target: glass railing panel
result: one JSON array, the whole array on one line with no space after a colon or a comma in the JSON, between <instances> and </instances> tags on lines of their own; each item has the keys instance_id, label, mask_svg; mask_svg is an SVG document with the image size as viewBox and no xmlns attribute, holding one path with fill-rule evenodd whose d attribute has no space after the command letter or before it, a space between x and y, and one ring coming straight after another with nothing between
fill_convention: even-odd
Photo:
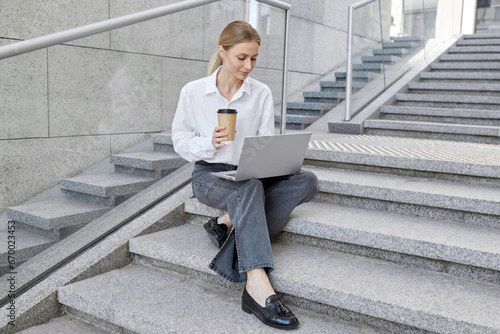
<instances>
[{"instance_id":1,"label":"glass railing panel","mask_svg":"<svg viewBox=\"0 0 500 334\"><path fill-rule=\"evenodd\" d=\"M423 6L423 0L416 0L409 2L406 0L391 0L387 10L387 15L391 17L391 21L389 27L389 38L384 41L384 49L391 57L391 61L385 65L385 90L389 87L403 75L412 68L415 61L414 57L422 50L424 45L425 33L422 28L422 21L420 15L408 15L408 8L414 8L409 12L412 13L415 8L420 10Z\"/></svg>"},{"instance_id":2,"label":"glass railing panel","mask_svg":"<svg viewBox=\"0 0 500 334\"><path fill-rule=\"evenodd\" d=\"M376 0L372 2L365 1L363 6L355 9L352 29L354 37L352 50L353 76L352 94L350 101L346 101L345 121L352 118L377 95L384 91L422 60L430 61L445 41L462 32L463 22L464 1L428 0ZM369 65L364 64L374 56L378 56L380 62L380 69L372 69L363 74L359 73L356 69L370 69ZM376 46L370 45L376 42L380 43ZM355 93L362 89L362 94Z\"/></svg>"},{"instance_id":3,"label":"glass railing panel","mask_svg":"<svg viewBox=\"0 0 500 334\"><path fill-rule=\"evenodd\" d=\"M496 33L500 32L500 1L496 0L478 0L477 5L476 22L475 27L476 33Z\"/></svg>"},{"instance_id":4,"label":"glass railing panel","mask_svg":"<svg viewBox=\"0 0 500 334\"><path fill-rule=\"evenodd\" d=\"M376 78L381 78L382 85L384 85L383 72L383 62L378 61L385 57L382 48L383 35L384 31L381 27L386 18L381 16L381 5L379 1L372 1L358 2L356 6L352 8L352 22L350 26L352 37L351 52L348 56L351 66L348 62L346 77L346 90L345 94L346 102L346 120L354 116L367 99L367 94L355 94L360 90Z\"/></svg>"},{"instance_id":5,"label":"glass railing panel","mask_svg":"<svg viewBox=\"0 0 500 334\"><path fill-rule=\"evenodd\" d=\"M286 116L283 120L281 116L282 108L281 99L282 101L284 53L285 15L284 10L253 0L245 1L247 10L245 19L257 29L262 40L256 65L251 76L269 86L272 92L275 109L275 117L276 133L280 133L280 121L286 122Z\"/></svg>"}]
</instances>

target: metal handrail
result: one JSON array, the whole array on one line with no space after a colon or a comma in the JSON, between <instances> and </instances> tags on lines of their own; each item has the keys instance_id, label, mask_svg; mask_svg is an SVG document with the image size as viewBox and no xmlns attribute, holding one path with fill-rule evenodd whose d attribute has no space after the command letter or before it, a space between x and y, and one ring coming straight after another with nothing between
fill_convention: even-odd
<instances>
[{"instance_id":1,"label":"metal handrail","mask_svg":"<svg viewBox=\"0 0 500 334\"><path fill-rule=\"evenodd\" d=\"M353 33L353 16L354 10L364 6L371 3L376 0L363 0L348 7L348 31L347 54L347 58L346 81L346 88L345 111L345 116L344 120L349 122L350 118L350 106L351 102L352 82L352 55Z\"/></svg>"},{"instance_id":2,"label":"metal handrail","mask_svg":"<svg viewBox=\"0 0 500 334\"><path fill-rule=\"evenodd\" d=\"M10 44L0 47L0 59L4 59L26 53L82 38L112 30L167 15L219 1L222 0L186 0L180 2L139 12L118 17L70 29L63 31Z\"/></svg>"},{"instance_id":3,"label":"metal handrail","mask_svg":"<svg viewBox=\"0 0 500 334\"><path fill-rule=\"evenodd\" d=\"M4 46L0 46L0 60L71 41L97 34L171 14L222 0L186 0L180 2L135 13L63 31L9 44ZM286 126L286 104L287 86L288 58L288 36L291 5L278 0L257 0L257 1L285 10L285 21L283 67L282 88L282 107L280 125L280 133L284 134Z\"/></svg>"}]
</instances>

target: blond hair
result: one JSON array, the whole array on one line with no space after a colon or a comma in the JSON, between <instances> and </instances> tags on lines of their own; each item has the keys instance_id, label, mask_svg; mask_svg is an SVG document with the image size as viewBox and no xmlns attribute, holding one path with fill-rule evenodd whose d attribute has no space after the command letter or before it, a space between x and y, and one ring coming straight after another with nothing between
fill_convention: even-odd
<instances>
[{"instance_id":1,"label":"blond hair","mask_svg":"<svg viewBox=\"0 0 500 334\"><path fill-rule=\"evenodd\" d=\"M256 30L247 22L238 20L239 21L234 21L227 25L222 32L219 38L219 45L223 47L227 51L234 46L238 44L250 41L256 41L260 47L261 41L260 36ZM217 68L223 64L223 61L219 54L218 50L216 50L209 64L208 75L211 75Z\"/></svg>"}]
</instances>

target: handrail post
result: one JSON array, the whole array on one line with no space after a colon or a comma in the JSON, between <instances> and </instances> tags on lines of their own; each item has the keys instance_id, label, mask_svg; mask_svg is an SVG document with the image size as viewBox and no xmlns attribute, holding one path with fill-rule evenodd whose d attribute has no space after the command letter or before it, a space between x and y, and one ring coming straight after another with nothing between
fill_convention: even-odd
<instances>
[{"instance_id":1,"label":"handrail post","mask_svg":"<svg viewBox=\"0 0 500 334\"><path fill-rule=\"evenodd\" d=\"M350 107L352 87L352 44L353 34L352 30L353 22L353 13L354 9L352 5L348 7L348 28L347 51L347 58L346 81L346 92L345 115L344 120L349 122L350 118Z\"/></svg>"},{"instance_id":2,"label":"handrail post","mask_svg":"<svg viewBox=\"0 0 500 334\"><path fill-rule=\"evenodd\" d=\"M348 7L348 21L347 56L346 83L346 91L345 108L345 112L344 121L348 121L351 119L350 110L351 101L352 85L352 55L353 33L353 23L354 9L356 9L364 6L375 1L376 0L363 0Z\"/></svg>"},{"instance_id":3,"label":"handrail post","mask_svg":"<svg viewBox=\"0 0 500 334\"><path fill-rule=\"evenodd\" d=\"M287 89L288 83L287 85L288 75L288 43L289 35L288 33L289 29L290 11L288 8L285 12L285 18L284 47L283 64L282 87L282 95L280 127L280 134L285 134L286 128L286 121L287 107L286 103L287 95Z\"/></svg>"}]
</instances>

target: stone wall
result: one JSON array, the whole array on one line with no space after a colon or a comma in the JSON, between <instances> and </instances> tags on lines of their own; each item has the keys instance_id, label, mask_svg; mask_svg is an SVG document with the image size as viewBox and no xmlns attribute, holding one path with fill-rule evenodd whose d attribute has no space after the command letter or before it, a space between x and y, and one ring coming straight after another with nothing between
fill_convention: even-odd
<instances>
[{"instance_id":1,"label":"stone wall","mask_svg":"<svg viewBox=\"0 0 500 334\"><path fill-rule=\"evenodd\" d=\"M0 173L0 213L8 206L16 205L57 184L61 179L70 177L120 151L148 138L149 134L170 129L180 89L186 82L206 75L208 61L216 49L218 35L225 25L235 19L255 20L263 42L253 77L265 82L272 88L276 103L281 99L281 76L284 21L283 11L259 5L256 13L254 4L238 0L223 1L169 16L0 61ZM347 6L357 0L340 1L320 0L289 0L293 7L290 25L289 76L291 94L345 62L346 48ZM0 45L7 44L175 2L167 0L54 0L25 2L0 0Z\"/></svg>"}]
</instances>

